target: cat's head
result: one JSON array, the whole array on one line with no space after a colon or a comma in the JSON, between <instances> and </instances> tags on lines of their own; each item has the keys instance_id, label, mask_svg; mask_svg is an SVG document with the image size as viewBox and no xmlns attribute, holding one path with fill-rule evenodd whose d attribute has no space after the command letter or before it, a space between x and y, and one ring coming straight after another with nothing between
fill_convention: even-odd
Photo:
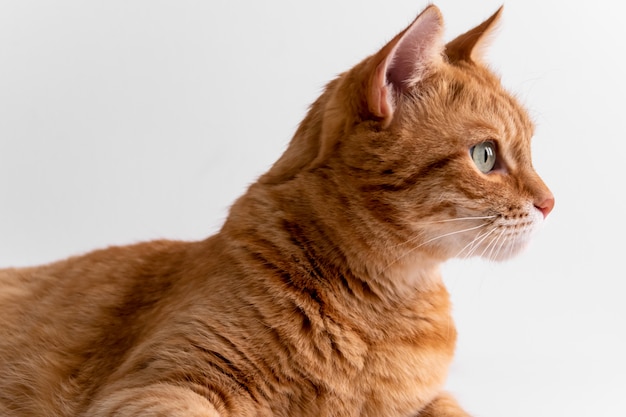
<instances>
[{"instance_id":1,"label":"cat's head","mask_svg":"<svg viewBox=\"0 0 626 417\"><path fill-rule=\"evenodd\" d=\"M532 167L530 149L533 125L524 109L501 87L500 82L481 62L481 51L500 15L501 9L480 25L445 45L442 41L443 21L440 12L435 6L429 6L405 29L379 51L333 81L314 105L283 156L261 181L279 183L321 172L345 198L347 217L359 222L379 222L379 238L389 245L399 242L409 251L424 251L440 258L478 256L494 259L504 259L518 252L552 209L555 199Z\"/></svg>"}]
</instances>

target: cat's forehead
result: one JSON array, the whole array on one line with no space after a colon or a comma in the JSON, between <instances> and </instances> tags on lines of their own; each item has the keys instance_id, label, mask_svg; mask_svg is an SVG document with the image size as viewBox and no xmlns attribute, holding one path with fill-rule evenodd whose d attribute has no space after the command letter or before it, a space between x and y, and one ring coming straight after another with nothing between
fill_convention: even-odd
<instances>
[{"instance_id":1,"label":"cat's forehead","mask_svg":"<svg viewBox=\"0 0 626 417\"><path fill-rule=\"evenodd\" d=\"M438 91L437 95L441 101L438 105L449 115L451 123L460 124L456 128L467 133L465 139L469 141L488 138L472 137L473 131L478 135L492 135L495 140L510 143L513 148L520 148L519 152L527 149L534 131L534 125L528 113L514 96L502 87L499 78L485 68L477 66L453 67L451 71L445 71L442 77L435 80L435 87Z\"/></svg>"},{"instance_id":2,"label":"cat's forehead","mask_svg":"<svg viewBox=\"0 0 626 417\"><path fill-rule=\"evenodd\" d=\"M477 66L465 67L462 71L455 71L448 77L447 87L450 106L450 111L454 112L464 125L463 137L465 146L470 146L485 140L492 140L497 142L500 153L510 168L514 170L519 165L526 166L532 164L530 157L530 142L534 132L534 125L528 113L515 96L508 92L500 83L500 79L484 67Z\"/></svg>"},{"instance_id":3,"label":"cat's forehead","mask_svg":"<svg viewBox=\"0 0 626 417\"><path fill-rule=\"evenodd\" d=\"M427 83L417 86L406 106L402 111L397 124L401 135L410 146L428 149L429 153L445 157L451 154L461 154L467 149L481 142L489 140L497 142L500 150L512 167L518 164L526 165L530 163L530 143L534 130L534 124L526 111L516 98L502 87L498 78L486 69L470 67L455 67L451 66L440 73L433 75Z\"/></svg>"}]
</instances>

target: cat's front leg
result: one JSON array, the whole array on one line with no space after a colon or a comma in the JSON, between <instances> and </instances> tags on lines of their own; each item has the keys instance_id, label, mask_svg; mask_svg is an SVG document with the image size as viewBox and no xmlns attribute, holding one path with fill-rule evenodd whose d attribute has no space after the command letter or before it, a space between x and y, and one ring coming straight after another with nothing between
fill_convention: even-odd
<instances>
[{"instance_id":1,"label":"cat's front leg","mask_svg":"<svg viewBox=\"0 0 626 417\"><path fill-rule=\"evenodd\" d=\"M162 383L146 387L125 389L114 392L96 401L82 416L87 417L155 417L159 416L178 417L226 417L210 400L185 387Z\"/></svg>"},{"instance_id":2,"label":"cat's front leg","mask_svg":"<svg viewBox=\"0 0 626 417\"><path fill-rule=\"evenodd\" d=\"M470 417L470 415L462 409L455 399L450 395L446 393L441 393L420 412L417 417Z\"/></svg>"}]
</instances>

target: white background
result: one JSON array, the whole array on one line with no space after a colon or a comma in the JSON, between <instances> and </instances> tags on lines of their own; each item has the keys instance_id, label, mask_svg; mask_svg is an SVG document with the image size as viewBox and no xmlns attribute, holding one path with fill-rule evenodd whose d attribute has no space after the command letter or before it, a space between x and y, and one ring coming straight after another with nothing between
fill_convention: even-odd
<instances>
[{"instance_id":1,"label":"white background","mask_svg":"<svg viewBox=\"0 0 626 417\"><path fill-rule=\"evenodd\" d=\"M328 81L380 47L414 18L427 1L319 0L309 2L237 0L185 1L0 1L0 266L34 265L112 244L125 244L154 238L201 239L218 230L232 201L279 157L308 107ZM503 83L525 103L538 126L533 148L535 166L556 195L556 208L534 243L522 256L501 265L472 260L451 262L444 267L460 335L456 360L451 369L448 387L474 416L626 416L626 336L623 268L625 221L624 172L625 64L623 59L626 30L620 11L601 2L512 0L505 4L504 19L488 55L492 67L502 75ZM446 20L448 40L481 22L497 9L501 1L438 1Z\"/></svg>"}]
</instances>

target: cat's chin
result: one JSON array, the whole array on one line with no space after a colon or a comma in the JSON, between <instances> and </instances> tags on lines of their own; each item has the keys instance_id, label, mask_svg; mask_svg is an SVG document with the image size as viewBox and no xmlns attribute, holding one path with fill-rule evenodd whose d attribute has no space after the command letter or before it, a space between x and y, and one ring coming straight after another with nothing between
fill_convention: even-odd
<instances>
[{"instance_id":1,"label":"cat's chin","mask_svg":"<svg viewBox=\"0 0 626 417\"><path fill-rule=\"evenodd\" d=\"M508 260L517 256L524 251L527 247L531 239L525 239L523 240L504 244L502 248L498 251L493 253L487 253L481 256L481 258L491 261L500 262Z\"/></svg>"},{"instance_id":2,"label":"cat's chin","mask_svg":"<svg viewBox=\"0 0 626 417\"><path fill-rule=\"evenodd\" d=\"M520 229L522 230L516 229L506 234L510 234L500 242L496 238L495 242L488 243L492 248L486 248L480 255L481 258L491 261L499 262L508 260L517 256L525 250L539 227L539 222L535 222Z\"/></svg>"},{"instance_id":3,"label":"cat's chin","mask_svg":"<svg viewBox=\"0 0 626 417\"><path fill-rule=\"evenodd\" d=\"M527 208L526 215L520 217L512 220L504 218L504 219L495 223L495 230L502 230L493 234L497 237L488 243L486 248L481 254L482 258L493 261L504 261L512 258L518 255L526 249L531 240L543 223L544 219L542 214L532 206Z\"/></svg>"},{"instance_id":4,"label":"cat's chin","mask_svg":"<svg viewBox=\"0 0 626 417\"><path fill-rule=\"evenodd\" d=\"M543 224L544 218L540 211L528 203L527 207L523 207L514 215L504 215L477 217L482 218L496 217L487 223L466 227L463 233L447 232L449 239L445 239L450 249L449 254L454 258L471 258L476 257L492 261L504 261L519 255L526 248L533 237Z\"/></svg>"}]
</instances>

